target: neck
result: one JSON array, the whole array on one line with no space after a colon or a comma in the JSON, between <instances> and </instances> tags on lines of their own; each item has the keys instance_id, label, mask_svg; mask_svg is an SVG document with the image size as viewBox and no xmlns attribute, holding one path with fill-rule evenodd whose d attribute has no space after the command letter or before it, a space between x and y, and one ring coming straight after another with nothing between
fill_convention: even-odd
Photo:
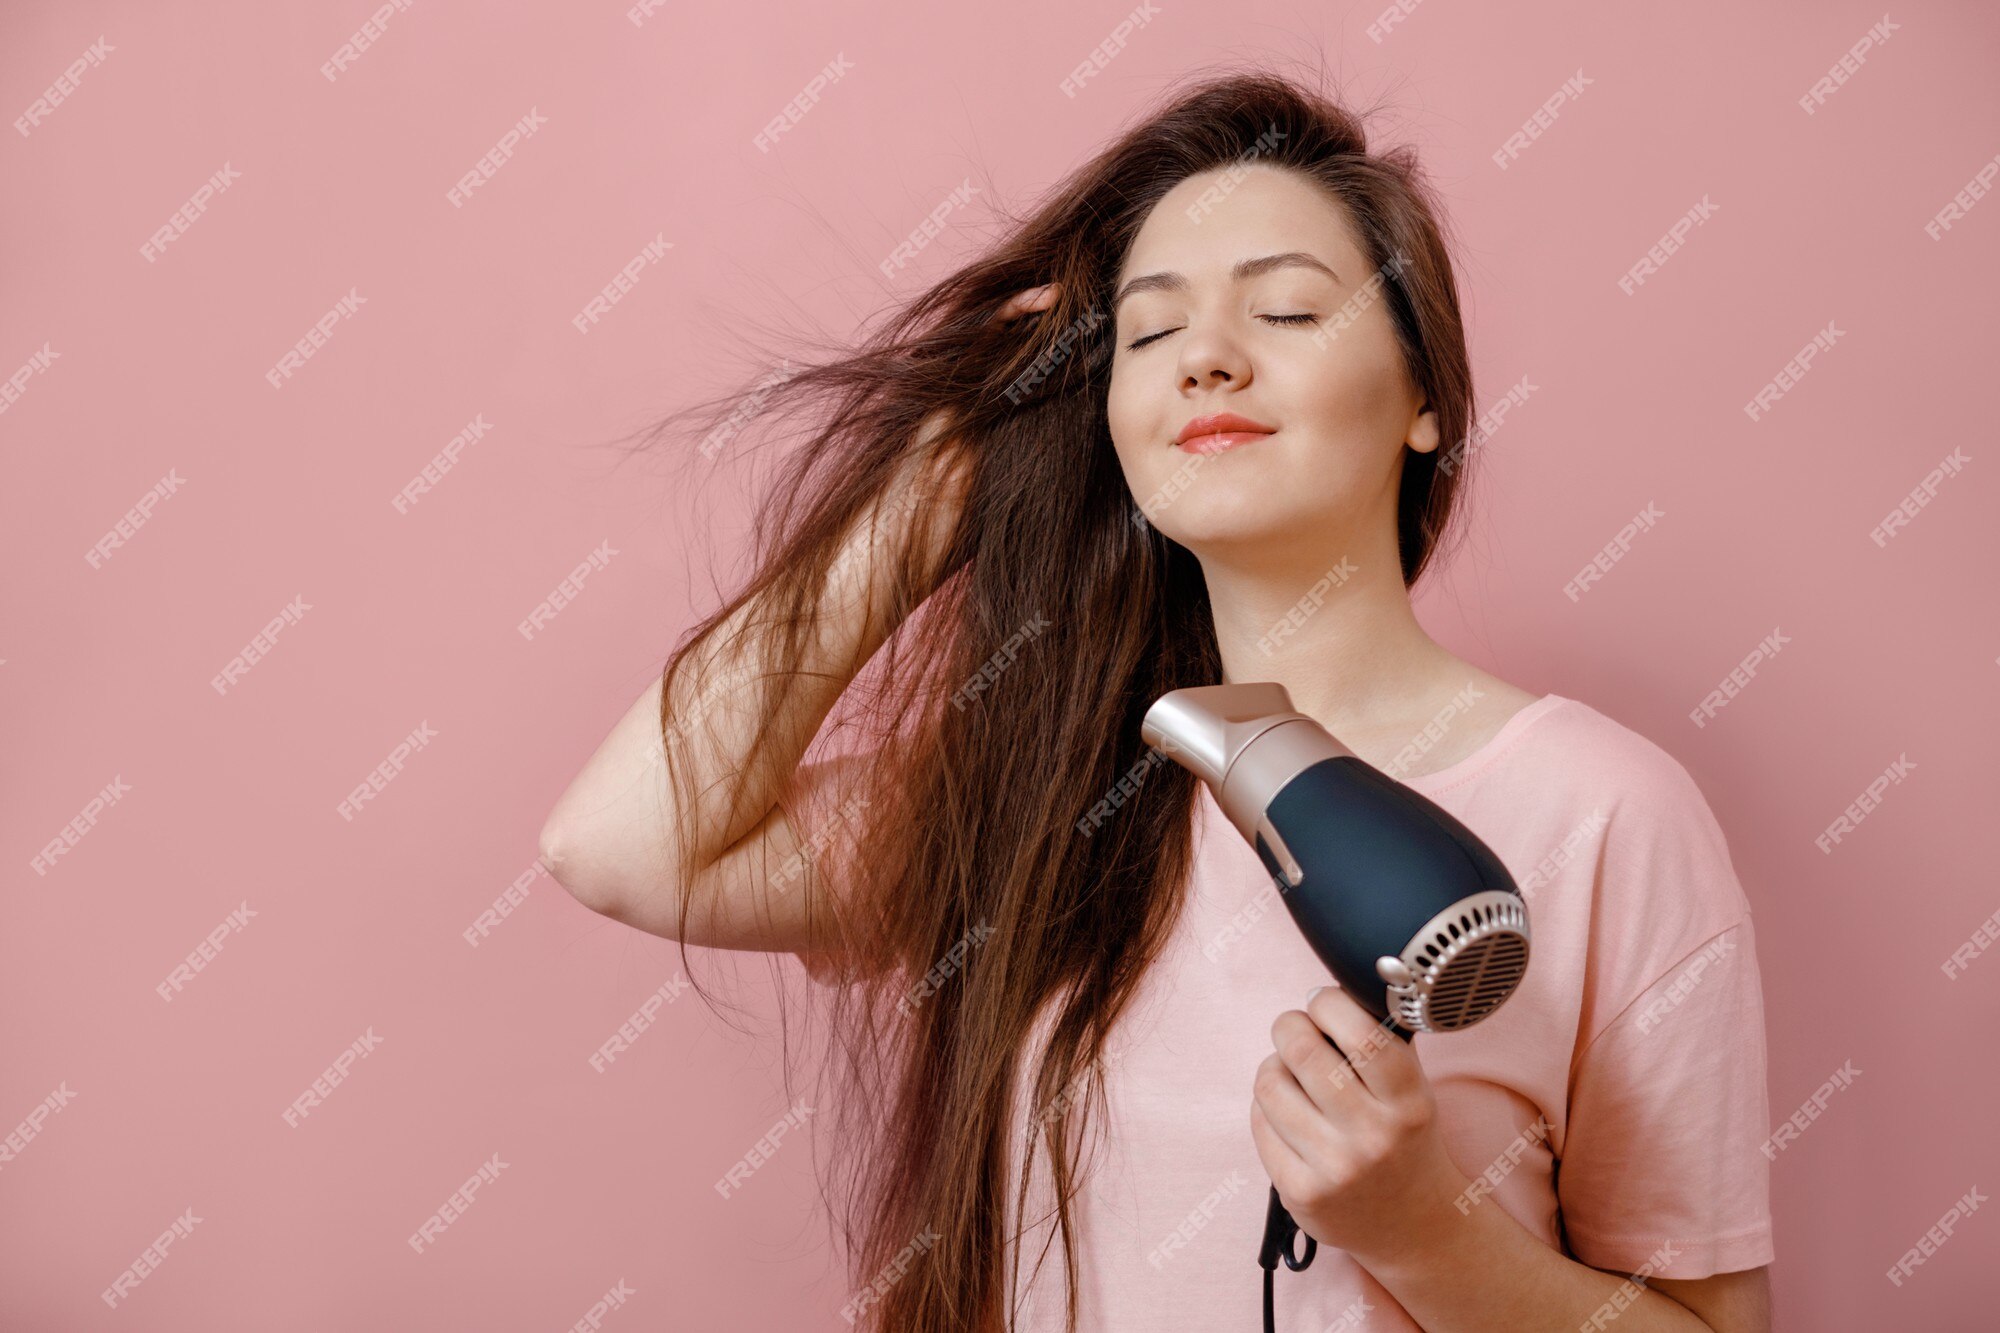
<instances>
[{"instance_id":1,"label":"neck","mask_svg":"<svg viewBox=\"0 0 2000 1333\"><path fill-rule=\"evenodd\" d=\"M1285 557L1209 550L1200 554L1226 683L1274 682L1284 686L1298 710L1324 725L1336 738L1363 737L1396 729L1431 706L1457 661L1418 624L1401 572L1392 531L1378 526L1386 539L1371 543L1291 544Z\"/></svg>"}]
</instances>

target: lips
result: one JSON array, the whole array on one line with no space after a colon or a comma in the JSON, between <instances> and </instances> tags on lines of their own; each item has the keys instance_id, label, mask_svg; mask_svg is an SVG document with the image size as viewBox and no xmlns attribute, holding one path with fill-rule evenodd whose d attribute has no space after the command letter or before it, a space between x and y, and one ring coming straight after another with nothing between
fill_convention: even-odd
<instances>
[{"instance_id":1,"label":"lips","mask_svg":"<svg viewBox=\"0 0 2000 1333\"><path fill-rule=\"evenodd\" d=\"M1200 454L1212 454L1273 434L1277 428L1231 413L1222 413L1194 418L1185 425L1174 440L1175 445L1188 452Z\"/></svg>"}]
</instances>

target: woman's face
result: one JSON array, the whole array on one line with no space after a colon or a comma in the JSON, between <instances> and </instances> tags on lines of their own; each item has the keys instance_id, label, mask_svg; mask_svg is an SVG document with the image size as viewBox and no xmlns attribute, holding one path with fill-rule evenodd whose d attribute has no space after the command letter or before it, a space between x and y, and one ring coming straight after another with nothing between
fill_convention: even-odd
<instances>
[{"instance_id":1,"label":"woman's face","mask_svg":"<svg viewBox=\"0 0 2000 1333\"><path fill-rule=\"evenodd\" d=\"M1409 383L1380 282L1350 234L1343 208L1315 184L1290 171L1252 163L1241 172L1219 169L1182 180L1152 210L1123 260L1114 290L1116 346L1108 395L1109 429L1131 492L1149 523L1200 556L1254 557L1260 547L1284 564L1357 552L1386 535L1393 556L1395 502L1404 446L1429 451L1438 445L1436 421ZM1219 453L1199 454L1175 442L1191 420L1227 412L1275 430ZM1240 263L1288 254L1311 258L1268 264L1240 278L1231 271Z\"/></svg>"}]
</instances>

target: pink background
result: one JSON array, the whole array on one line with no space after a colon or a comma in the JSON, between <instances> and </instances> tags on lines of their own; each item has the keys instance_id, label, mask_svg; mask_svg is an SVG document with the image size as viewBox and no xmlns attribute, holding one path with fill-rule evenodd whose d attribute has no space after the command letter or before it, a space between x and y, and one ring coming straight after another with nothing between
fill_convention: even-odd
<instances>
[{"instance_id":1,"label":"pink background","mask_svg":"<svg viewBox=\"0 0 2000 1333\"><path fill-rule=\"evenodd\" d=\"M669 6L635 26L621 3L497 7L419 0L333 82L319 72L372 6L9 5L0 47L0 103L11 121L100 36L113 48L28 135L0 134L0 379L48 343L59 356L0 416L11 605L0 635L6 928L0 932L0 1138L62 1085L75 1095L0 1172L0 1328L567 1328L621 1278L636 1294L607 1328L838 1328L848 1288L812 1213L811 1148L795 1140L727 1201L711 1186L784 1111L765 957L701 955L704 982L741 978L748 1036L687 995L602 1074L586 1057L681 966L677 946L593 916L544 878L475 950L460 935L531 863L551 803L734 566L751 467L615 466L617 434L765 368L727 354L728 332L753 324L840 333L971 253L990 232L990 202L1022 208L1175 81L1221 61L1314 58L1399 110L1377 129L1419 143L1459 236L1482 408L1525 376L1537 389L1482 451L1474 543L1420 609L1439 637L1512 681L1582 699L1659 742L1692 770L1720 816L1760 923L1776 1119L1849 1061L1864 1073L1773 1166L1781 1328L1988 1328L2000 1219L1978 1214L1898 1289L1884 1274L1968 1189L2000 1186L1993 1116L2000 956L1948 980L1941 966L2000 905L1989 846L2000 675L1989 421L2000 203L1988 199L1936 240L1923 227L2000 149L2000 19L1972 2L1891 11L1899 28L1810 116L1796 102L1883 15L1879 6L1698 4L1664 16L1590 4L1420 5L1378 43L1372 6L1166 4L1074 98L1058 85L1127 14L1127 6ZM990 187L890 283L875 266L966 178ZM1830 320L1845 336L1760 423L1741 406ZM509 1167L421 1256L404 1239L493 1153ZM1956 446L1973 459L1884 550L1867 534ZM1579 602L1561 589L1648 501L1667 515ZM186 1208L204 1219L115 1311L98 1294ZM278 391L264 372L350 289L367 303ZM1687 715L1774 628L1793 641L1704 729ZM548 121L461 209L445 193L531 107ZM769 154L751 138L837 54L854 66ZM388 501L476 414L492 428L406 515ZM570 318L658 234L674 246L587 335ZM1813 841L1899 755L1916 768L1830 856ZM350 823L336 804L423 722L438 736ZM296 1129L279 1113L371 1027L382 1044ZM1592 83L1504 172L1489 155L1579 68ZM1616 279L1703 198L1718 210L1635 295ZM225 162L241 175L154 263L139 248ZM241 903L257 914L169 1004L153 989ZM294 597L312 607L225 696L208 683ZM532 641L515 626L604 541L618 553ZM170 469L185 482L99 569L82 557ZM132 789L44 874L29 862L115 776Z\"/></svg>"}]
</instances>

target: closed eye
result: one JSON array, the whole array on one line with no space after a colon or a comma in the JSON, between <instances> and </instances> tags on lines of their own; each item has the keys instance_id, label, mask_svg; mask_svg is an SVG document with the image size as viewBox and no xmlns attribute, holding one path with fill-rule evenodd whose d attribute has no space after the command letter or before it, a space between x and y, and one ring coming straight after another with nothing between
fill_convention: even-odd
<instances>
[{"instance_id":1,"label":"closed eye","mask_svg":"<svg viewBox=\"0 0 2000 1333\"><path fill-rule=\"evenodd\" d=\"M1294 325L1317 322L1318 316L1311 314L1293 314L1289 315L1264 315L1257 317L1278 325ZM1137 350L1177 330L1169 329L1136 340L1127 346L1127 350Z\"/></svg>"}]
</instances>

